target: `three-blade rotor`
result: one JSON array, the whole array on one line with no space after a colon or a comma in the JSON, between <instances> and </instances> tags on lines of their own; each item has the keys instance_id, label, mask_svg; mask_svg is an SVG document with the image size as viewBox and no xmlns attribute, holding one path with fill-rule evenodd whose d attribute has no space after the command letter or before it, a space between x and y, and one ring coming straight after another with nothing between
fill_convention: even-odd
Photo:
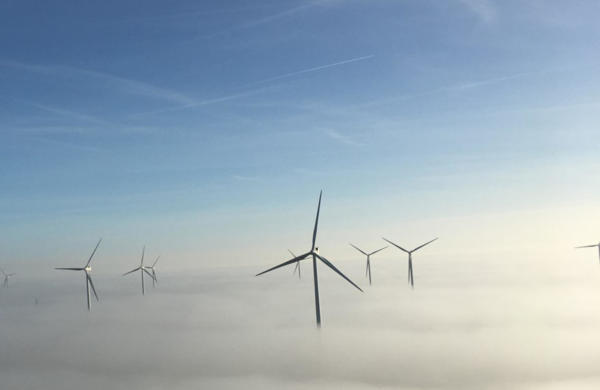
<instances>
[{"instance_id":1,"label":"three-blade rotor","mask_svg":"<svg viewBox=\"0 0 600 390\"><path fill-rule=\"evenodd\" d=\"M141 279L141 285L142 295L146 294L145 293L144 278L144 273L148 275L152 280L154 285L156 281L155 277L155 273L153 270L154 265L158 262L158 257L155 261L152 267L144 266L145 245L142 252L141 258L139 266L123 274L123 276L130 274L137 271L140 271ZM152 273L149 271L152 270Z\"/></svg>"},{"instance_id":2,"label":"three-blade rotor","mask_svg":"<svg viewBox=\"0 0 600 390\"><path fill-rule=\"evenodd\" d=\"M85 275L85 280L87 296L87 304L88 312L91 308L90 299L90 286L97 301L99 301L99 298L91 277L91 268L90 264L99 246L102 241L102 238L100 238L87 261L84 267L57 267L54 269L59 270L83 271Z\"/></svg>"},{"instance_id":3,"label":"three-blade rotor","mask_svg":"<svg viewBox=\"0 0 600 390\"><path fill-rule=\"evenodd\" d=\"M310 251L296 257L290 250L290 254L294 257L291 259L257 274L256 277L285 266L295 263L298 268L299 266L299 262L309 257L312 257L313 263L313 269L315 293L315 305L317 326L320 327L321 320L320 313L320 308L318 287L317 264L317 259L327 266L360 291L364 291L354 283L328 260L319 254L316 245L316 241L320 211L322 196L322 190L319 195L318 205L313 232L311 247Z\"/></svg>"}]
</instances>

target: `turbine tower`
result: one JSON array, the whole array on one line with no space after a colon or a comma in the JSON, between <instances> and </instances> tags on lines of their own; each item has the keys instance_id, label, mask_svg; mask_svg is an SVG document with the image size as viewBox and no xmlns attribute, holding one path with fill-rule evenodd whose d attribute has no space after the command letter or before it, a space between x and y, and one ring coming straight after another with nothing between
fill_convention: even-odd
<instances>
[{"instance_id":1,"label":"turbine tower","mask_svg":"<svg viewBox=\"0 0 600 390\"><path fill-rule=\"evenodd\" d=\"M296 272L297 270L299 279L301 279L301 273L300 266L300 262L297 262L295 267L294 268L293 274L297 273ZM294 259L296 256L292 251L288 249L288 251L292 256Z\"/></svg>"},{"instance_id":2,"label":"turbine tower","mask_svg":"<svg viewBox=\"0 0 600 390\"><path fill-rule=\"evenodd\" d=\"M123 274L123 276L124 276L137 271L140 271L141 278L141 282L142 294L143 296L145 294L144 281L144 272L154 280L154 278L152 274L148 271L148 267L144 266L144 259L145 247L144 245L142 252L141 260L140 265L136 268Z\"/></svg>"},{"instance_id":3,"label":"turbine tower","mask_svg":"<svg viewBox=\"0 0 600 390\"><path fill-rule=\"evenodd\" d=\"M575 249L586 248L598 247L599 253L599 260L600 258L600 243L598 244L590 245L580 246L575 248Z\"/></svg>"},{"instance_id":4,"label":"turbine tower","mask_svg":"<svg viewBox=\"0 0 600 390\"><path fill-rule=\"evenodd\" d=\"M421 245L409 251L394 243L385 238L382 239L408 254L408 280L411 285L412 288L414 288L413 270L412 265L412 253L437 240L439 238L436 238Z\"/></svg>"},{"instance_id":5,"label":"turbine tower","mask_svg":"<svg viewBox=\"0 0 600 390\"><path fill-rule=\"evenodd\" d=\"M316 319L317 327L320 327L321 321L319 295L318 286L317 259L318 259L356 288L362 292L360 288L340 271L328 260L319 254L318 246L316 248L316 239L322 194L322 190L320 193L312 240L312 245L310 251L264 271L255 276L258 276L279 268L294 263L296 263L309 257L312 257L313 273L314 283L315 299Z\"/></svg>"},{"instance_id":6,"label":"turbine tower","mask_svg":"<svg viewBox=\"0 0 600 390\"><path fill-rule=\"evenodd\" d=\"M379 249L375 251L368 253L359 248L351 243L349 245L366 256L367 257L366 264L366 272L365 276L368 276L370 285L372 284L371 275L370 257L375 254L387 248L387 246Z\"/></svg>"},{"instance_id":7,"label":"turbine tower","mask_svg":"<svg viewBox=\"0 0 600 390\"><path fill-rule=\"evenodd\" d=\"M94 255L100 244L102 240L101 237L96 246L90 256L85 266L80 268L72 268L74 267L66 268L54 268L58 270L83 271L85 275L86 285L87 304L88 312L91 308L90 301L90 286L95 297L98 302L99 299L90 275L92 268L90 264Z\"/></svg>"},{"instance_id":8,"label":"turbine tower","mask_svg":"<svg viewBox=\"0 0 600 390\"><path fill-rule=\"evenodd\" d=\"M3 281L2 286L4 287L8 287L8 282L9 278L16 275L16 273L11 273L7 274L2 268L0 268L0 272L1 272L4 278Z\"/></svg>"}]
</instances>

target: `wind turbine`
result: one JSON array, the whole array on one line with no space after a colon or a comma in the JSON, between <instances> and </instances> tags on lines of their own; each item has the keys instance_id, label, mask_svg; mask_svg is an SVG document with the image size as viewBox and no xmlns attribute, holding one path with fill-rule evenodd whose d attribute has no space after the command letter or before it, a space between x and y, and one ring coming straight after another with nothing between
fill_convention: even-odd
<instances>
[{"instance_id":1,"label":"wind turbine","mask_svg":"<svg viewBox=\"0 0 600 390\"><path fill-rule=\"evenodd\" d=\"M89 312L90 309L90 285L94 295L97 301L99 301L99 299L90 275L92 268L90 264L94 255L100 244L102 240L102 237L98 242L96 246L90 256L85 266L80 268L56 268L54 269L59 270L84 271L85 274L86 284L87 306Z\"/></svg>"},{"instance_id":2,"label":"wind turbine","mask_svg":"<svg viewBox=\"0 0 600 390\"><path fill-rule=\"evenodd\" d=\"M408 280L413 288L414 288L413 272L412 265L412 253L437 240L439 238L436 238L421 245L409 251L394 243L390 241L385 238L382 239L408 254Z\"/></svg>"},{"instance_id":3,"label":"wind turbine","mask_svg":"<svg viewBox=\"0 0 600 390\"><path fill-rule=\"evenodd\" d=\"M371 256L387 248L387 246L379 249L375 251L368 253L367 253L361 249L354 245L350 243L350 247L351 246L355 249L363 254L367 257L366 268L366 275L364 276L368 276L370 285L372 284L371 277L370 256Z\"/></svg>"},{"instance_id":4,"label":"wind turbine","mask_svg":"<svg viewBox=\"0 0 600 390\"><path fill-rule=\"evenodd\" d=\"M157 263L160 258L160 256L158 256L155 260L152 266L146 267L151 272L152 276L153 288L157 284L157 280L155 267Z\"/></svg>"},{"instance_id":5,"label":"wind turbine","mask_svg":"<svg viewBox=\"0 0 600 390\"><path fill-rule=\"evenodd\" d=\"M298 276L300 280L301 278L301 273L300 266L300 262L297 262L293 272L294 275L298 270ZM288 249L288 252L295 258L296 256L292 251Z\"/></svg>"},{"instance_id":6,"label":"wind turbine","mask_svg":"<svg viewBox=\"0 0 600 390\"><path fill-rule=\"evenodd\" d=\"M123 274L123 276L140 270L141 280L142 294L144 295L145 294L144 281L144 272L154 280L154 278L152 274L148 271L148 267L144 266L143 261L144 263L144 259L145 247L144 245L142 252L140 266L134 269Z\"/></svg>"},{"instance_id":7,"label":"wind turbine","mask_svg":"<svg viewBox=\"0 0 600 390\"><path fill-rule=\"evenodd\" d=\"M599 244L589 245L581 246L574 248L576 249L585 248L598 247L599 251L599 258L600 256L600 242Z\"/></svg>"},{"instance_id":8,"label":"wind turbine","mask_svg":"<svg viewBox=\"0 0 600 390\"><path fill-rule=\"evenodd\" d=\"M320 208L321 203L322 191L320 193L317 212L313 233L311 250L299 256L297 256L287 261L264 271L256 275L257 276L261 275L284 266L301 261L308 257L312 257L314 283L315 299L316 319L317 327L320 327L321 321L318 285L317 264L317 258L326 265L360 291L363 292L360 288L340 271L328 260L319 254L318 247L315 246L316 240Z\"/></svg>"},{"instance_id":9,"label":"wind turbine","mask_svg":"<svg viewBox=\"0 0 600 390\"><path fill-rule=\"evenodd\" d=\"M16 273L11 273L7 274L1 267L0 270L0 271L4 277L2 285L4 287L8 287L8 282L9 278L16 275Z\"/></svg>"}]
</instances>

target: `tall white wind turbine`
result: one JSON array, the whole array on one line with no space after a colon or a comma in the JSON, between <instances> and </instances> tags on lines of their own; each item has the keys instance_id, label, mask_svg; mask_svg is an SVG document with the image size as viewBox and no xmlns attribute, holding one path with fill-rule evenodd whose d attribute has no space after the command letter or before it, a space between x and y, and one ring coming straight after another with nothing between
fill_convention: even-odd
<instances>
[{"instance_id":1,"label":"tall white wind turbine","mask_svg":"<svg viewBox=\"0 0 600 390\"><path fill-rule=\"evenodd\" d=\"M9 273L7 274L1 267L0 269L0 273L2 273L3 277L3 281L2 286L4 287L8 287L8 283L9 279L10 278L16 275L16 273Z\"/></svg>"},{"instance_id":2,"label":"tall white wind turbine","mask_svg":"<svg viewBox=\"0 0 600 390\"><path fill-rule=\"evenodd\" d=\"M152 265L147 267L146 268L151 272L152 276L153 288L158 282L157 283L156 269L156 265L158 262L160 258L160 256L158 256Z\"/></svg>"},{"instance_id":3,"label":"tall white wind turbine","mask_svg":"<svg viewBox=\"0 0 600 390\"><path fill-rule=\"evenodd\" d=\"M372 284L371 273L370 257L375 254L387 248L387 246L379 249L375 251L368 253L364 251L356 246L350 243L349 245L351 246L358 251L363 254L367 257L366 262L366 272L365 276L368 276L370 285Z\"/></svg>"},{"instance_id":4,"label":"tall white wind turbine","mask_svg":"<svg viewBox=\"0 0 600 390\"><path fill-rule=\"evenodd\" d=\"M142 295L146 294L145 293L144 282L144 272L154 280L154 278L152 274L148 271L148 267L144 266L144 259L145 247L144 245L142 252L141 260L140 265L136 268L123 274L123 276L124 276L137 271L140 271L141 279L141 283Z\"/></svg>"},{"instance_id":5,"label":"tall white wind turbine","mask_svg":"<svg viewBox=\"0 0 600 390\"><path fill-rule=\"evenodd\" d=\"M317 263L317 259L318 259L356 288L362 292L360 288L340 271L328 260L319 254L318 246L316 248L316 239L322 194L321 190L313 233L311 250L301 255L264 271L256 275L257 276L261 275L284 266L299 262L307 258L312 257L313 273L314 283L315 299L316 319L317 327L320 327L321 323L320 307L318 286Z\"/></svg>"},{"instance_id":6,"label":"tall white wind turbine","mask_svg":"<svg viewBox=\"0 0 600 390\"><path fill-rule=\"evenodd\" d=\"M408 280L412 287L414 288L413 270L412 265L412 253L437 240L439 238L436 238L421 245L411 250L407 250L396 244L390 241L385 238L382 239L408 254Z\"/></svg>"},{"instance_id":7,"label":"tall white wind turbine","mask_svg":"<svg viewBox=\"0 0 600 390\"><path fill-rule=\"evenodd\" d=\"M297 262L295 268L294 266L293 274L297 273L295 272L297 271L299 279L301 279L301 275L300 262ZM294 259L296 256L292 251L288 249L288 251L292 256Z\"/></svg>"},{"instance_id":8,"label":"tall white wind turbine","mask_svg":"<svg viewBox=\"0 0 600 390\"><path fill-rule=\"evenodd\" d=\"M96 246L90 256L85 266L80 268L69 267L65 268L54 268L57 270L84 271L85 276L87 303L88 312L91 308L90 299L90 286L97 301L99 301L99 299L91 277L92 268L90 264L94 255L100 244L102 240L101 237Z\"/></svg>"}]
</instances>

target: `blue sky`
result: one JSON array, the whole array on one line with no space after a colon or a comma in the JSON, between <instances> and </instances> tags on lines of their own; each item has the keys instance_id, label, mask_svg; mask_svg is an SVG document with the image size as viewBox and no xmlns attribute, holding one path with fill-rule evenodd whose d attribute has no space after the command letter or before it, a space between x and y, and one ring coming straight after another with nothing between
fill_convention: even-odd
<instances>
[{"instance_id":1,"label":"blue sky","mask_svg":"<svg viewBox=\"0 0 600 390\"><path fill-rule=\"evenodd\" d=\"M330 207L326 228L357 236L367 232L375 246L382 230L413 234L406 221L558 207L597 207L599 161L597 153L600 96L598 2L458 0L454 1L323 1L133 2L124 1L39 3L32 1L4 1L0 7L0 228L3 261L19 263L52 262L59 256L87 251L103 235L115 256L134 257L144 243L185 260L185 265L206 264L208 256L236 264L239 253L250 250L256 263L257 240L283 240L272 248L285 256L285 247L308 242L318 190L325 189L324 207ZM415 241L425 241L436 227L415 234Z\"/></svg>"}]
</instances>

